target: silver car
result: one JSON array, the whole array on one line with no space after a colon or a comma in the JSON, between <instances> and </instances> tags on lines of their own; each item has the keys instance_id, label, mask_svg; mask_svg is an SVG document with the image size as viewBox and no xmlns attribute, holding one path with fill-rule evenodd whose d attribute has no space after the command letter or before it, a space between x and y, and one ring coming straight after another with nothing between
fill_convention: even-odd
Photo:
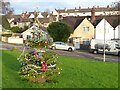
<instances>
[{"instance_id":1,"label":"silver car","mask_svg":"<svg viewBox=\"0 0 120 90\"><path fill-rule=\"evenodd\" d=\"M54 50L57 49L66 50L70 51L74 51L75 49L75 47L69 45L63 42L55 42L49 47Z\"/></svg>"}]
</instances>

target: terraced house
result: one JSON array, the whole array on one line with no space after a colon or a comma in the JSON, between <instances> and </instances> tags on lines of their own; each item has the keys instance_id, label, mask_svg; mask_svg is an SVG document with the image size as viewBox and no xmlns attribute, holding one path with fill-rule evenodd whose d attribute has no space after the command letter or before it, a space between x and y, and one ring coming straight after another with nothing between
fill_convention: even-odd
<instances>
[{"instance_id":1,"label":"terraced house","mask_svg":"<svg viewBox=\"0 0 120 90\"><path fill-rule=\"evenodd\" d=\"M96 11L95 13L95 9L94 7L91 11L91 16L72 16L64 17L62 21L67 23L71 28L73 33L72 33L70 37L69 37L71 42L72 42L78 50L80 47L80 45L89 45L89 43L92 38L99 39L103 40L104 38L104 34L105 32L105 36L106 40L117 39L115 40L120 40L120 19L119 21L120 15L108 15L100 16L102 15L97 16L95 15Z\"/></svg>"},{"instance_id":2,"label":"terraced house","mask_svg":"<svg viewBox=\"0 0 120 90\"><path fill-rule=\"evenodd\" d=\"M79 8L75 7L74 9L70 9L66 8L62 9L56 9L53 11L53 15L57 15L58 20L62 18L60 17L74 16L90 16L91 14L91 12L92 8L88 7L89 8L85 8L77 7ZM95 13L96 16L105 15L116 15L120 14L120 11L117 9L113 8L109 6L105 7L98 7L100 6L94 7L93 5L93 8L95 8L96 15Z\"/></svg>"},{"instance_id":3,"label":"terraced house","mask_svg":"<svg viewBox=\"0 0 120 90\"><path fill-rule=\"evenodd\" d=\"M35 12L25 12L19 15L13 15L7 16L7 18L9 22L11 27L13 27L17 26L23 28L24 26L28 26L31 27L35 18L36 17L37 17L39 21L42 26L47 27L48 26L50 22L56 21L56 19L55 15L50 14L46 12L39 12L33 11Z\"/></svg>"}]
</instances>

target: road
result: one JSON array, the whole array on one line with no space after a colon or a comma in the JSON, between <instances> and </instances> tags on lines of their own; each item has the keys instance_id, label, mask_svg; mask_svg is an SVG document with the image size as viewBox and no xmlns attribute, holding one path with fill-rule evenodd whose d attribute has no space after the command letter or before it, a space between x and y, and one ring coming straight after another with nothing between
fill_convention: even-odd
<instances>
[{"instance_id":1,"label":"road","mask_svg":"<svg viewBox=\"0 0 120 90\"><path fill-rule=\"evenodd\" d=\"M79 50L76 50L72 52L60 50L54 50L55 51L58 55L69 56L81 58L86 58L90 60L96 60L103 61L103 54L94 54L87 52ZM21 51L23 50L23 45L17 45L5 43L0 43L0 49L4 50L2 49L6 50L10 50L14 47ZM120 57L111 55L106 55L106 61L119 62L120 62ZM53 51L53 50L49 50L49 51ZM28 50L27 48L26 50Z\"/></svg>"}]
</instances>

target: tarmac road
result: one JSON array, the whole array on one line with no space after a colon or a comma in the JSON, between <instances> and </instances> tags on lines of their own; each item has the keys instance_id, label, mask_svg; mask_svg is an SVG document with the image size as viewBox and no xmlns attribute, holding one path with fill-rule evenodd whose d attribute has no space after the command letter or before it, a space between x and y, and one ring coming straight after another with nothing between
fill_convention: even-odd
<instances>
[{"instance_id":1,"label":"tarmac road","mask_svg":"<svg viewBox=\"0 0 120 90\"><path fill-rule=\"evenodd\" d=\"M72 52L61 50L50 50L49 48L49 51L54 51L59 55L68 56L82 58L86 58L92 60L98 60L103 61L103 54L94 54L87 52L86 52L82 50L83 51L79 50L76 50ZM4 43L0 43L0 50L10 50L15 47L16 48L20 51L24 50L23 49L23 45L19 45ZM120 62L120 57L112 55L105 55L106 57L106 61L119 62ZM28 50L29 52L29 49L26 48L26 52Z\"/></svg>"}]
</instances>

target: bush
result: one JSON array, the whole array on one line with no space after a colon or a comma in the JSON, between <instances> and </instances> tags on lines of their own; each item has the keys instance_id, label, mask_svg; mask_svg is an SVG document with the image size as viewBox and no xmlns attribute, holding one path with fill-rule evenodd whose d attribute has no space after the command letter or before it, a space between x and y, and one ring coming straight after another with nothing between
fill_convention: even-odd
<instances>
[{"instance_id":1,"label":"bush","mask_svg":"<svg viewBox=\"0 0 120 90\"><path fill-rule=\"evenodd\" d=\"M66 42L67 41L69 36L70 36L70 28L67 24L60 22L53 22L50 24L49 25L47 29L50 35L53 39L55 41L61 41Z\"/></svg>"},{"instance_id":2,"label":"bush","mask_svg":"<svg viewBox=\"0 0 120 90\"><path fill-rule=\"evenodd\" d=\"M12 27L11 30L13 33L21 33L25 31L28 27L26 25L24 29L23 28L19 28L17 25L16 27Z\"/></svg>"}]
</instances>

